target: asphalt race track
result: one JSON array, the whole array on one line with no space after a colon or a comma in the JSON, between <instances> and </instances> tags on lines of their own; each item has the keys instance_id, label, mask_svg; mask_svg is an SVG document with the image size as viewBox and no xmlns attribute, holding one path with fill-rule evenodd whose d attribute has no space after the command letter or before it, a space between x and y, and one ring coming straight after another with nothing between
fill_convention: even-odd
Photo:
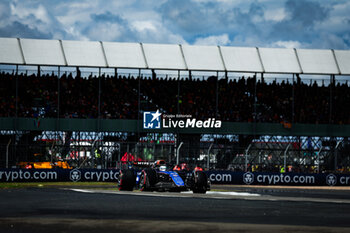
<instances>
[{"instance_id":1,"label":"asphalt race track","mask_svg":"<svg viewBox=\"0 0 350 233\"><path fill-rule=\"evenodd\" d=\"M300 189L238 186L215 186L216 191L207 194L177 193L162 193L120 192L115 190L58 188L36 188L0 189L0 232L22 232L26 233L37 232L144 232L287 232L350 232L350 189L341 190L323 189Z\"/></svg>"}]
</instances>

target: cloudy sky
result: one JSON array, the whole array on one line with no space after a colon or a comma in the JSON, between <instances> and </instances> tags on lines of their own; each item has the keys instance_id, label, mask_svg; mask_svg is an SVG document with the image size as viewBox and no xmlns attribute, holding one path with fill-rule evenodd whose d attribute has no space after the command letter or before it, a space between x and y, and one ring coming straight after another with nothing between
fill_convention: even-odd
<instances>
[{"instance_id":1,"label":"cloudy sky","mask_svg":"<svg viewBox=\"0 0 350 233\"><path fill-rule=\"evenodd\" d=\"M0 0L0 37L12 37L75 40L113 41L124 42L165 43L175 43L205 45L216 45L272 47L317 48L350 49L350 0L199 0L101 0L97 1L85 0Z\"/></svg>"}]
</instances>

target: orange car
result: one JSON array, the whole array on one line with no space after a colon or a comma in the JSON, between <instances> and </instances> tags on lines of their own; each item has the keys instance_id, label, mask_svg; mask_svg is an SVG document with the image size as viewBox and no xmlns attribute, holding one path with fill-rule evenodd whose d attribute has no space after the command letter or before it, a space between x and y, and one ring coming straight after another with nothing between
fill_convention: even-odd
<instances>
[{"instance_id":1,"label":"orange car","mask_svg":"<svg viewBox=\"0 0 350 233\"><path fill-rule=\"evenodd\" d=\"M22 168L31 169L29 168L38 169L53 169L57 168L68 169L72 169L72 168L67 162L63 161L57 161L57 162L50 163L52 162L21 162L17 163L17 166L21 168Z\"/></svg>"}]
</instances>

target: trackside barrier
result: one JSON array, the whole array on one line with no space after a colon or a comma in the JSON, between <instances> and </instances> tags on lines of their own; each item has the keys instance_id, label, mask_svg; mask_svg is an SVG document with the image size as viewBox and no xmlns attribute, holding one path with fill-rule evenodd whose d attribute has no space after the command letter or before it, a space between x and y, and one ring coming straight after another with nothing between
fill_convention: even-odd
<instances>
[{"instance_id":1,"label":"trackside barrier","mask_svg":"<svg viewBox=\"0 0 350 233\"><path fill-rule=\"evenodd\" d=\"M236 172L220 170L205 171L212 184L236 184L259 185L282 185L305 186L350 186L350 174L314 174L292 173L270 173L248 172ZM81 181L108 182L118 182L119 180L120 170L116 169L45 169L0 169L0 182L53 182L68 181L77 182Z\"/></svg>"},{"instance_id":2,"label":"trackside barrier","mask_svg":"<svg viewBox=\"0 0 350 233\"><path fill-rule=\"evenodd\" d=\"M71 169L73 170L65 169L0 169L0 182L53 182L70 181L74 182L83 181L108 182L119 182L119 177L120 171L115 169Z\"/></svg>"},{"instance_id":3,"label":"trackside barrier","mask_svg":"<svg viewBox=\"0 0 350 233\"><path fill-rule=\"evenodd\" d=\"M315 174L293 173L271 173L249 172L241 172L223 171L213 170L211 171L207 171L206 173L212 184L236 184L259 185L282 185L305 186L350 186L350 174L334 174L330 173L326 174Z\"/></svg>"}]
</instances>

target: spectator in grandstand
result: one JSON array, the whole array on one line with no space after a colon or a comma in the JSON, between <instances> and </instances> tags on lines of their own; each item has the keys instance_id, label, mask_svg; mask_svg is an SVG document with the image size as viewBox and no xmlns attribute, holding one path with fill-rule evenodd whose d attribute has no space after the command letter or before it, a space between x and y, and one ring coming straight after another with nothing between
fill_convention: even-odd
<instances>
[{"instance_id":1,"label":"spectator in grandstand","mask_svg":"<svg viewBox=\"0 0 350 233\"><path fill-rule=\"evenodd\" d=\"M303 83L299 80L294 84L287 81L267 83L252 77L231 80L223 79L218 81L216 77L211 77L202 80L196 79L154 78L138 78L122 76L117 77L101 75L101 77L91 76L84 78L79 75L75 77L70 74L64 74L59 78L53 73L40 76L23 74L6 73L2 72L0 76L0 117L35 117L90 118L125 119L138 119L139 81L140 83L140 110L153 110L157 109L170 114L188 114L199 119L216 118L224 121L245 122L300 123L324 124L328 123L343 124L350 124L350 92L347 83L330 86Z\"/></svg>"}]
</instances>

